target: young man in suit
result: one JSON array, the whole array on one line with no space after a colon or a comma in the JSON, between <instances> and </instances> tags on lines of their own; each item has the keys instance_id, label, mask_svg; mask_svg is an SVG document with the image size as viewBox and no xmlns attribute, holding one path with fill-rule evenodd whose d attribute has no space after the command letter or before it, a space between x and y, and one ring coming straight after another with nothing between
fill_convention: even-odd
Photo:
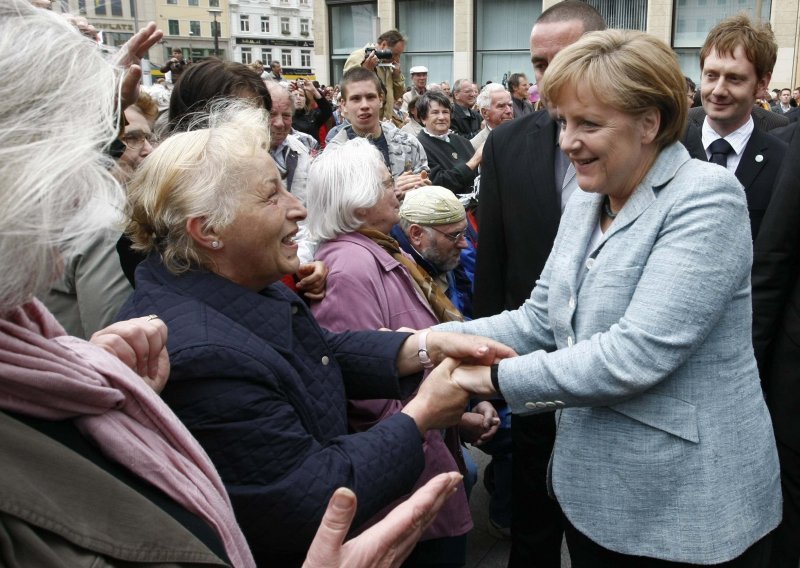
<instances>
[{"instance_id":1,"label":"young man in suit","mask_svg":"<svg viewBox=\"0 0 800 568\"><path fill-rule=\"evenodd\" d=\"M569 161L558 147L558 126L545 109L498 126L491 132L484 146L479 213L480 238L475 285L474 310L476 317L494 315L506 309L516 309L528 298L551 250L564 204L574 188L574 169L569 169ZM546 413L522 417L512 416L513 462L512 545L509 567L537 566L547 568L561 568L560 553L563 530L559 505L548 496L546 484L547 467L555 434L554 414ZM575 42L586 32L605 29L605 22L593 7L579 0L564 0L544 11L534 24L531 35L531 54L536 80L540 80L550 62L560 50Z\"/></svg>"},{"instance_id":2,"label":"young man in suit","mask_svg":"<svg viewBox=\"0 0 800 568\"><path fill-rule=\"evenodd\" d=\"M777 44L768 24L754 24L743 14L724 19L710 31L700 52L701 74L701 99L705 116L700 131L707 159L726 167L735 174L746 190L752 235L755 240L771 196L777 173L786 149L785 143L756 127L752 114L757 95L769 84L777 55Z\"/></svg>"}]
</instances>

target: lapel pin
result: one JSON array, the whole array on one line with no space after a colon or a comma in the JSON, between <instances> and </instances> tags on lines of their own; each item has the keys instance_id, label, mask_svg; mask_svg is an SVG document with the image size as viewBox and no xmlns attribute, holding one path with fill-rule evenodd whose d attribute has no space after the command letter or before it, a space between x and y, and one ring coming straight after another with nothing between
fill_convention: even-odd
<instances>
[{"instance_id":1,"label":"lapel pin","mask_svg":"<svg viewBox=\"0 0 800 568\"><path fill-rule=\"evenodd\" d=\"M450 155L452 155L453 159L458 159L458 154L455 152L454 152Z\"/></svg>"},{"instance_id":2,"label":"lapel pin","mask_svg":"<svg viewBox=\"0 0 800 568\"><path fill-rule=\"evenodd\" d=\"M763 162L764 158L763 155L759 154L755 156L755 160L758 164L759 163Z\"/></svg>"}]
</instances>

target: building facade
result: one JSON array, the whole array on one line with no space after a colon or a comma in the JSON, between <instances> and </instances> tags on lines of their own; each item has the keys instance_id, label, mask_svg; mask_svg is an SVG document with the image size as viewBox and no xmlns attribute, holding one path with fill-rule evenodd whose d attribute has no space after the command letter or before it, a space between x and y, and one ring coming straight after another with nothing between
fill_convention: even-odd
<instances>
[{"instance_id":1,"label":"building facade","mask_svg":"<svg viewBox=\"0 0 800 568\"><path fill-rule=\"evenodd\" d=\"M229 0L230 10L230 59L247 64L259 60L267 67L274 60L280 61L286 78L312 75L314 44L312 21L313 17L313 0Z\"/></svg>"},{"instance_id":2,"label":"building facade","mask_svg":"<svg viewBox=\"0 0 800 568\"><path fill-rule=\"evenodd\" d=\"M138 0L143 4L147 2L154 2L156 7L156 22L159 28L164 31L164 37L160 48L162 60L168 60L172 49L177 48L182 50L186 59L198 61L217 56L223 59L228 59L230 8L227 0Z\"/></svg>"},{"instance_id":3,"label":"building facade","mask_svg":"<svg viewBox=\"0 0 800 568\"><path fill-rule=\"evenodd\" d=\"M483 85L486 81L501 82L511 73L522 72L533 78L529 52L529 40L532 24L542 11L558 0L326 0L317 2L314 12L316 55L328 66L315 69L322 84L340 80L344 60L352 51L374 41L381 32L393 28L399 29L409 39L401 65L405 71L415 64L429 67L429 82L439 82L468 77ZM792 87L798 84L800 0L586 0L599 10L611 27L637 29L653 34L671 45L678 55L684 74L699 82L699 50L710 28L725 17L744 11L770 22L779 46L778 59L770 87Z\"/></svg>"}]
</instances>

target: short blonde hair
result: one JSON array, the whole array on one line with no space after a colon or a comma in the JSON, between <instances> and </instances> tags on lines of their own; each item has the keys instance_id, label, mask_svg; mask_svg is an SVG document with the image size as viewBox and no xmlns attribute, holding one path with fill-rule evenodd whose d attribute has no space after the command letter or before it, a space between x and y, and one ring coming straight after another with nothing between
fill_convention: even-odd
<instances>
[{"instance_id":1,"label":"short blonde hair","mask_svg":"<svg viewBox=\"0 0 800 568\"><path fill-rule=\"evenodd\" d=\"M558 53L549 66L540 83L539 92L548 104L557 106L560 99L573 89L589 92L594 98L618 111L636 116L654 108L660 115L659 130L654 141L660 149L681 139L685 130L688 110L685 80L675 55L665 43L650 35L638 31L612 29L588 33L575 43Z\"/></svg>"},{"instance_id":2,"label":"short blonde hair","mask_svg":"<svg viewBox=\"0 0 800 568\"><path fill-rule=\"evenodd\" d=\"M145 159L128 186L128 213L130 220L127 230L135 250L145 252L158 251L166 268L177 275L197 266L205 266L207 259L186 230L186 220L195 217L206 217L205 228L221 229L230 224L236 216L241 193L245 188L250 161L259 149L269 152L268 116L265 110L251 106L244 100L228 100L214 105L210 113L195 118L200 128L172 135Z\"/></svg>"}]
</instances>

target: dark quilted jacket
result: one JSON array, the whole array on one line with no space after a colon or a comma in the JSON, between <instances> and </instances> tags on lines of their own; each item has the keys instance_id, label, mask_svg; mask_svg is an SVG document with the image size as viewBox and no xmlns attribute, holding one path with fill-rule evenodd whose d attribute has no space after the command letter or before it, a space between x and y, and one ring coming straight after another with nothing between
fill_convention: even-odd
<instances>
[{"instance_id":1,"label":"dark quilted jacket","mask_svg":"<svg viewBox=\"0 0 800 568\"><path fill-rule=\"evenodd\" d=\"M396 398L401 395L395 370L395 357L407 335L373 331L336 334L320 329L302 300L281 284L275 284L256 294L209 272L193 271L178 277L168 272L153 254L136 269L136 290L120 312L120 319L157 313L169 327L170 380L161 395L210 455L230 495L236 515L259 566L299 566L320 521L328 500L336 487L347 486L358 495L357 526L393 500L407 492L423 469L422 440L412 419L400 413L362 433L347 435L346 398Z\"/></svg>"}]
</instances>

